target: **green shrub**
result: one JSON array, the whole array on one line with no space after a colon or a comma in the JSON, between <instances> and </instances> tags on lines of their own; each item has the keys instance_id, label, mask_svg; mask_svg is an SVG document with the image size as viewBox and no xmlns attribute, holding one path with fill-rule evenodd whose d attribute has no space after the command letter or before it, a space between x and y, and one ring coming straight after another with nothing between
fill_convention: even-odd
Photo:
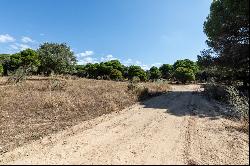
<instances>
[{"instance_id":1,"label":"green shrub","mask_svg":"<svg viewBox=\"0 0 250 166\"><path fill-rule=\"evenodd\" d=\"M209 97L225 103L229 105L232 109L230 115L240 118L246 118L246 120L249 116L249 97L247 97L241 94L237 88L233 86L220 85L216 84L207 84L204 86L205 94Z\"/></svg>"},{"instance_id":2,"label":"green shrub","mask_svg":"<svg viewBox=\"0 0 250 166\"><path fill-rule=\"evenodd\" d=\"M112 69L111 73L110 74L110 78L113 80L122 80L123 76L122 77L122 72L117 69Z\"/></svg>"},{"instance_id":3,"label":"green shrub","mask_svg":"<svg viewBox=\"0 0 250 166\"><path fill-rule=\"evenodd\" d=\"M157 67L153 66L154 67L151 67L149 71L150 73L150 79L151 79L155 80L161 78L162 75L160 71Z\"/></svg>"},{"instance_id":4,"label":"green shrub","mask_svg":"<svg viewBox=\"0 0 250 166\"><path fill-rule=\"evenodd\" d=\"M147 79L147 73L139 66L135 66L133 65L129 67L128 71L128 75L129 79L131 79L135 76L139 77L140 79L140 81L146 81Z\"/></svg>"},{"instance_id":5,"label":"green shrub","mask_svg":"<svg viewBox=\"0 0 250 166\"><path fill-rule=\"evenodd\" d=\"M0 65L0 76L4 75L3 74L3 67L1 63Z\"/></svg>"},{"instance_id":6,"label":"green shrub","mask_svg":"<svg viewBox=\"0 0 250 166\"><path fill-rule=\"evenodd\" d=\"M174 76L177 81L181 81L182 83L191 82L189 81L194 81L195 79L195 75L192 70L192 69L181 67L179 67L175 70L174 75Z\"/></svg>"},{"instance_id":7,"label":"green shrub","mask_svg":"<svg viewBox=\"0 0 250 166\"><path fill-rule=\"evenodd\" d=\"M173 73L173 65L167 64L163 64L159 69L162 75L162 78L166 79L170 79Z\"/></svg>"},{"instance_id":8,"label":"green shrub","mask_svg":"<svg viewBox=\"0 0 250 166\"><path fill-rule=\"evenodd\" d=\"M132 76L131 82L134 83L139 83L140 82L140 78L138 76L134 76L133 78Z\"/></svg>"}]
</instances>

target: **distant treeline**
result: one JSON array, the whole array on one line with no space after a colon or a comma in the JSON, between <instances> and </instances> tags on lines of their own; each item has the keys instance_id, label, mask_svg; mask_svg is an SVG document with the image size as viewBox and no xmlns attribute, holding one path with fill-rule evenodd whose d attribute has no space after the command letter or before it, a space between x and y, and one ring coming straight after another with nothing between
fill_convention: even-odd
<instances>
[{"instance_id":1,"label":"distant treeline","mask_svg":"<svg viewBox=\"0 0 250 166\"><path fill-rule=\"evenodd\" d=\"M92 64L81 65L77 65L77 61L75 55L70 51L70 47L65 44L51 43L43 43L38 50L34 50L28 49L12 55L0 54L0 74L5 75L9 75L18 70L22 70L28 74L39 74L50 75L51 73L58 74L69 74L76 75L80 77L84 77L98 79L127 80L136 79L142 81L161 79L164 79L178 81L184 83L195 80L204 81L211 81L220 82L228 84L243 83L244 87L249 87L249 0L217 0L212 2L210 9L210 13L204 23L204 32L208 38L207 43L209 49L201 51L201 55L197 55L197 63L187 59L183 60L177 60L173 65L165 64L158 68L154 66L146 71L139 66L124 66L117 60Z\"/></svg>"},{"instance_id":2,"label":"distant treeline","mask_svg":"<svg viewBox=\"0 0 250 166\"><path fill-rule=\"evenodd\" d=\"M120 63L119 60L113 60L105 62L91 64L91 63L84 65L77 65L77 61L72 51L70 51L70 47L65 44L51 43L44 43L37 50L27 49L11 55L5 54L0 54L0 74L7 76L12 74L21 69L26 74L31 74L36 75L41 74L47 76L51 74L66 74L75 75L81 77L91 78L95 79L118 80L133 80L144 81L161 79L172 80L178 81L184 83L191 81L194 81L199 72L199 68L196 63L188 59L176 61L173 65L168 64L164 64L159 68L154 66L149 69L145 71L139 66L132 65L130 66L126 66Z\"/></svg>"}]
</instances>

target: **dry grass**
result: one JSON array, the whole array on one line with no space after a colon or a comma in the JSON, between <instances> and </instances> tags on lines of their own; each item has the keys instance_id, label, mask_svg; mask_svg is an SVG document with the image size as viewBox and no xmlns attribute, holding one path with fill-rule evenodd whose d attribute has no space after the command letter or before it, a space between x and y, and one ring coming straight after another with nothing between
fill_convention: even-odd
<instances>
[{"instance_id":1,"label":"dry grass","mask_svg":"<svg viewBox=\"0 0 250 166\"><path fill-rule=\"evenodd\" d=\"M43 77L36 77L32 76L24 82L13 85L6 83L7 78L0 77L0 154L34 140L39 139L49 134L62 130L86 120L114 111L118 111L137 102L139 98L137 94L128 91L128 82L119 82L99 80L81 79L73 77L67 77L59 76L55 78ZM157 85L153 83L143 83L150 93L166 91L169 87L168 85Z\"/></svg>"}]
</instances>

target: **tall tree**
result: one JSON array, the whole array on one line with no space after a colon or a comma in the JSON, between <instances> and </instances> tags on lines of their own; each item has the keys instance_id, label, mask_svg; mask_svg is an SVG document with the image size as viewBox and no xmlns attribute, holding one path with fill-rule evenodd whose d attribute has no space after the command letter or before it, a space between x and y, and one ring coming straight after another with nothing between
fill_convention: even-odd
<instances>
[{"instance_id":1,"label":"tall tree","mask_svg":"<svg viewBox=\"0 0 250 166\"><path fill-rule=\"evenodd\" d=\"M161 78L161 73L159 69L157 67L153 66L154 67L151 67L149 71L150 72L149 76L150 74L150 79L154 79L153 80Z\"/></svg>"},{"instance_id":2,"label":"tall tree","mask_svg":"<svg viewBox=\"0 0 250 166\"><path fill-rule=\"evenodd\" d=\"M212 48L214 52L218 55L218 64L223 67L235 77L233 79L237 79L241 80L245 82L249 82L249 56L248 58L249 50L249 0L214 0L211 5L209 15L204 23L204 31L208 38L207 42L208 46Z\"/></svg>"},{"instance_id":3,"label":"tall tree","mask_svg":"<svg viewBox=\"0 0 250 166\"><path fill-rule=\"evenodd\" d=\"M145 71L139 66L131 65L128 69L128 77L129 79L133 79L133 77L139 77L141 81L146 81L147 79L147 75Z\"/></svg>"},{"instance_id":4,"label":"tall tree","mask_svg":"<svg viewBox=\"0 0 250 166\"><path fill-rule=\"evenodd\" d=\"M175 70L180 67L187 68L187 69L191 69L195 75L197 73L199 69L196 63L188 59L183 59L185 60L177 60L173 65L174 70Z\"/></svg>"},{"instance_id":5,"label":"tall tree","mask_svg":"<svg viewBox=\"0 0 250 166\"><path fill-rule=\"evenodd\" d=\"M23 67L25 70L36 71L40 64L40 61L39 61L37 52L31 49L27 49L25 50L24 50L19 53L20 63L19 65Z\"/></svg>"},{"instance_id":6,"label":"tall tree","mask_svg":"<svg viewBox=\"0 0 250 166\"><path fill-rule=\"evenodd\" d=\"M162 64L164 65L160 66L159 71L160 69L163 78L166 79L170 79L172 75L173 71L173 66L169 64Z\"/></svg>"},{"instance_id":7,"label":"tall tree","mask_svg":"<svg viewBox=\"0 0 250 166\"><path fill-rule=\"evenodd\" d=\"M194 81L195 79L195 74L194 74L192 69L183 67L178 67L174 72L174 77L177 81L181 81L182 83L191 82L189 81Z\"/></svg>"},{"instance_id":8,"label":"tall tree","mask_svg":"<svg viewBox=\"0 0 250 166\"><path fill-rule=\"evenodd\" d=\"M39 58L41 62L41 67L40 65L39 71L44 73L44 74L48 75L52 72L54 72L56 74L63 74L72 72L75 64L76 64L76 58L73 53L70 49L71 48L64 43L60 44L56 43L43 43L38 50L38 52Z\"/></svg>"}]
</instances>

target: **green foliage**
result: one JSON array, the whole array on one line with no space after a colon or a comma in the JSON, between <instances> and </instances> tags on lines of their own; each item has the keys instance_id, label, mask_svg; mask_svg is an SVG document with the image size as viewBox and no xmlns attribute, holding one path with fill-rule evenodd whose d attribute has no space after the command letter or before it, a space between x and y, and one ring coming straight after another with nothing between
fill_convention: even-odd
<instances>
[{"instance_id":1,"label":"green foliage","mask_svg":"<svg viewBox=\"0 0 250 166\"><path fill-rule=\"evenodd\" d=\"M8 78L7 83L8 84L14 84L24 81L26 79L27 69L22 66L21 66L16 70L15 70L13 74Z\"/></svg>"},{"instance_id":2,"label":"green foliage","mask_svg":"<svg viewBox=\"0 0 250 166\"><path fill-rule=\"evenodd\" d=\"M121 63L120 64L119 60L113 60L103 63L107 66L109 66L113 68L114 69L116 69L122 72L123 72L123 67Z\"/></svg>"},{"instance_id":3,"label":"green foliage","mask_svg":"<svg viewBox=\"0 0 250 166\"><path fill-rule=\"evenodd\" d=\"M117 60L110 60L112 61L98 63L92 64L91 63L84 65L86 66L81 66L79 69L79 64L76 68L78 74L77 75L83 76L88 78L101 79L115 79L115 80L119 79L119 80L123 78L123 72L127 71L126 70L125 66L124 66Z\"/></svg>"},{"instance_id":4,"label":"green foliage","mask_svg":"<svg viewBox=\"0 0 250 166\"><path fill-rule=\"evenodd\" d=\"M27 72L35 72L40 64L37 53L33 50L31 49L27 49L18 53L11 55L0 56L2 57L0 58L2 62L4 75L7 75L9 71L10 72L15 72L18 68L22 67L26 74L27 74Z\"/></svg>"},{"instance_id":5,"label":"green foliage","mask_svg":"<svg viewBox=\"0 0 250 166\"><path fill-rule=\"evenodd\" d=\"M147 79L147 75L145 71L139 66L137 66L131 65L128 70L128 78L131 79L135 76L139 77L141 81L146 81Z\"/></svg>"},{"instance_id":6,"label":"green foliage","mask_svg":"<svg viewBox=\"0 0 250 166\"><path fill-rule=\"evenodd\" d=\"M23 67L26 70L32 71L36 71L40 64L40 61L39 61L37 52L31 49L28 49L21 51L18 56L19 56L19 65Z\"/></svg>"},{"instance_id":7,"label":"green foliage","mask_svg":"<svg viewBox=\"0 0 250 166\"><path fill-rule=\"evenodd\" d=\"M110 78L113 80L122 80L123 76L122 77L122 72L121 71L116 69L112 69L111 73L110 74Z\"/></svg>"},{"instance_id":8,"label":"green foliage","mask_svg":"<svg viewBox=\"0 0 250 166\"><path fill-rule=\"evenodd\" d=\"M213 49L213 50L218 56L216 64L222 67L226 70L231 72L234 80L241 80L249 83L249 57L248 59L249 51L249 0L217 0L212 2L209 15L204 23L204 31L208 38L207 43L209 47Z\"/></svg>"},{"instance_id":9,"label":"green foliage","mask_svg":"<svg viewBox=\"0 0 250 166\"><path fill-rule=\"evenodd\" d=\"M21 61L21 54L19 53L17 53L12 55L11 54L9 64L11 72L12 71L14 71L20 67Z\"/></svg>"},{"instance_id":10,"label":"green foliage","mask_svg":"<svg viewBox=\"0 0 250 166\"><path fill-rule=\"evenodd\" d=\"M197 58L197 65L198 65L200 69L204 69L214 66L214 63L215 59L216 58L212 57L211 53L212 55L212 51L209 49L210 50L205 50L201 51L201 55L198 55Z\"/></svg>"},{"instance_id":11,"label":"green foliage","mask_svg":"<svg viewBox=\"0 0 250 166\"><path fill-rule=\"evenodd\" d=\"M166 79L170 79L172 77L173 71L173 66L169 64L163 64L159 69L161 73L163 78Z\"/></svg>"},{"instance_id":12,"label":"green foliage","mask_svg":"<svg viewBox=\"0 0 250 166\"><path fill-rule=\"evenodd\" d=\"M240 118L244 118L248 119L249 117L249 98L248 98L240 93L240 91L234 86L230 86L220 85L212 83L213 84L209 83L204 86L204 91L207 96L214 99L225 103L232 107L232 109L227 109L227 112L225 112L226 114L231 116Z\"/></svg>"},{"instance_id":13,"label":"green foliage","mask_svg":"<svg viewBox=\"0 0 250 166\"><path fill-rule=\"evenodd\" d=\"M66 43L61 44L53 43L45 43L41 45L37 52L38 52L40 63L41 61L41 66L39 67L39 71L47 75L51 74L51 72L54 72L56 74L63 74L70 73L73 71L75 63L76 63L76 59L73 53L73 52L70 51L70 47L65 44Z\"/></svg>"},{"instance_id":14,"label":"green foliage","mask_svg":"<svg viewBox=\"0 0 250 166\"><path fill-rule=\"evenodd\" d=\"M106 63L102 62L101 62L98 67L98 75L104 77L109 76L110 75L112 70L115 69L119 70L116 68L119 68L115 66L112 62L110 63L104 62Z\"/></svg>"},{"instance_id":15,"label":"green foliage","mask_svg":"<svg viewBox=\"0 0 250 166\"><path fill-rule=\"evenodd\" d=\"M87 65L86 63L85 69L87 74L87 78L97 78L99 75L99 66L101 66L97 63L93 64L89 63Z\"/></svg>"},{"instance_id":16,"label":"green foliage","mask_svg":"<svg viewBox=\"0 0 250 166\"><path fill-rule=\"evenodd\" d=\"M139 77L137 76L133 76L131 80L132 83L139 83L141 81Z\"/></svg>"},{"instance_id":17,"label":"green foliage","mask_svg":"<svg viewBox=\"0 0 250 166\"><path fill-rule=\"evenodd\" d=\"M183 67L179 67L175 70L174 75L174 76L177 81L182 81L180 82L184 83L191 81L194 81L195 79L195 74L194 74L192 69Z\"/></svg>"},{"instance_id":18,"label":"green foliage","mask_svg":"<svg viewBox=\"0 0 250 166\"><path fill-rule=\"evenodd\" d=\"M154 79L153 80L161 78L161 76L162 76L160 71L157 67L153 66L154 67L151 67L149 71L150 75L150 79Z\"/></svg>"},{"instance_id":19,"label":"green foliage","mask_svg":"<svg viewBox=\"0 0 250 166\"><path fill-rule=\"evenodd\" d=\"M181 67L189 69L191 69L195 75L197 73L199 69L196 63L188 59L183 59L185 60L177 60L174 64L173 66L174 70L177 70L177 68Z\"/></svg>"},{"instance_id":20,"label":"green foliage","mask_svg":"<svg viewBox=\"0 0 250 166\"><path fill-rule=\"evenodd\" d=\"M3 66L0 62L0 76L2 76L4 71Z\"/></svg>"},{"instance_id":21,"label":"green foliage","mask_svg":"<svg viewBox=\"0 0 250 166\"><path fill-rule=\"evenodd\" d=\"M74 75L77 75L79 77L86 77L87 74L85 69L85 65L76 65L75 67L75 71Z\"/></svg>"},{"instance_id":22,"label":"green foliage","mask_svg":"<svg viewBox=\"0 0 250 166\"><path fill-rule=\"evenodd\" d=\"M129 67L122 65L123 67L123 72L122 73L124 78L127 79L128 77L128 71Z\"/></svg>"}]
</instances>

